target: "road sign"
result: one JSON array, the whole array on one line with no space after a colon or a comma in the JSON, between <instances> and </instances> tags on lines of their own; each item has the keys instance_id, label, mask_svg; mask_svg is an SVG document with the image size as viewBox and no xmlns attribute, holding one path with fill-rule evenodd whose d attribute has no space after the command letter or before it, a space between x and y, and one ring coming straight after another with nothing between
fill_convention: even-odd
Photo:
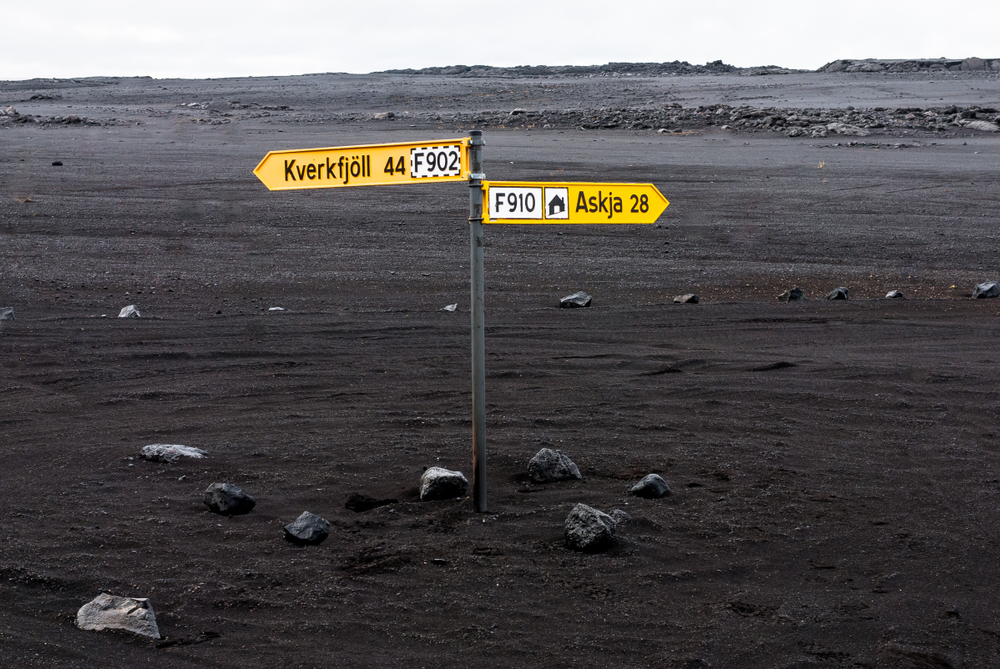
<instances>
[{"instance_id":1,"label":"road sign","mask_svg":"<svg viewBox=\"0 0 1000 669\"><path fill-rule=\"evenodd\" d=\"M278 151L269 152L254 169L255 175L271 190L282 190L463 181L469 178L467 147L470 138L446 140Z\"/></svg>"},{"instance_id":2,"label":"road sign","mask_svg":"<svg viewBox=\"0 0 1000 669\"><path fill-rule=\"evenodd\" d=\"M500 224L650 224L655 222L669 204L653 184L576 182L568 183L483 181L487 202L483 223Z\"/></svg>"}]
</instances>

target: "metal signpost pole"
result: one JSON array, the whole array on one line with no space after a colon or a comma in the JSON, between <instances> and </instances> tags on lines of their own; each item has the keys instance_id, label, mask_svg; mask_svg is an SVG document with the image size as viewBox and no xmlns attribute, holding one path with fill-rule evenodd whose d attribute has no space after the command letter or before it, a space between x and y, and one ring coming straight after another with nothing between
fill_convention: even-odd
<instances>
[{"instance_id":1,"label":"metal signpost pole","mask_svg":"<svg viewBox=\"0 0 1000 669\"><path fill-rule=\"evenodd\" d=\"M471 317L473 435L473 492L474 508L476 512L487 512L486 456L485 445L485 347L484 324L484 272L483 199L482 180L486 177L482 172L482 131L474 130L470 132L471 139L469 147L470 225Z\"/></svg>"}]
</instances>

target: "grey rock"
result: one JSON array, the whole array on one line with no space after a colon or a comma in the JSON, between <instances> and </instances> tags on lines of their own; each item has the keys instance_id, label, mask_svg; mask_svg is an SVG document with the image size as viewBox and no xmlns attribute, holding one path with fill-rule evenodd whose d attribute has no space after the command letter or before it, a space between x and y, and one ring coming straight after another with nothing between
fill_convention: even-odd
<instances>
[{"instance_id":1,"label":"grey rock","mask_svg":"<svg viewBox=\"0 0 1000 669\"><path fill-rule=\"evenodd\" d=\"M976 286L971 296L976 299L993 298L1000 296L1000 285L996 282L984 282Z\"/></svg>"},{"instance_id":2,"label":"grey rock","mask_svg":"<svg viewBox=\"0 0 1000 669\"><path fill-rule=\"evenodd\" d=\"M555 450L543 447L528 463L528 474L532 481L539 483L573 479L583 479L576 464L560 450Z\"/></svg>"},{"instance_id":3,"label":"grey rock","mask_svg":"<svg viewBox=\"0 0 1000 669\"><path fill-rule=\"evenodd\" d=\"M799 287L794 287L781 294L778 298L779 301L789 302L790 301L801 301L805 299L803 291Z\"/></svg>"},{"instance_id":4,"label":"grey rock","mask_svg":"<svg viewBox=\"0 0 1000 669\"><path fill-rule=\"evenodd\" d=\"M135 305L129 305L122 308L118 316L120 318L138 318L142 316L139 311Z\"/></svg>"},{"instance_id":5,"label":"grey rock","mask_svg":"<svg viewBox=\"0 0 1000 669\"><path fill-rule=\"evenodd\" d=\"M849 300L849 293L848 288L844 287L838 287L832 291L828 294L826 299L831 300Z\"/></svg>"},{"instance_id":6,"label":"grey rock","mask_svg":"<svg viewBox=\"0 0 1000 669\"><path fill-rule=\"evenodd\" d=\"M673 297L673 302L683 304L685 303L696 304L700 301L696 294L685 294Z\"/></svg>"},{"instance_id":7,"label":"grey rock","mask_svg":"<svg viewBox=\"0 0 1000 669\"><path fill-rule=\"evenodd\" d=\"M305 511L294 521L284 526L286 540L303 545L318 545L329 536L330 524L326 520L315 514Z\"/></svg>"},{"instance_id":8,"label":"grey rock","mask_svg":"<svg viewBox=\"0 0 1000 669\"><path fill-rule=\"evenodd\" d=\"M631 520L631 516L625 511L621 509L613 509L609 515L614 520L616 525L616 529Z\"/></svg>"},{"instance_id":9,"label":"grey rock","mask_svg":"<svg viewBox=\"0 0 1000 669\"><path fill-rule=\"evenodd\" d=\"M4 307L0 309L0 321L9 320L14 320L14 307Z\"/></svg>"},{"instance_id":10,"label":"grey rock","mask_svg":"<svg viewBox=\"0 0 1000 669\"><path fill-rule=\"evenodd\" d=\"M968 129L977 130L983 132L1000 132L1000 126L994 123L984 120L971 120L964 126Z\"/></svg>"},{"instance_id":11,"label":"grey rock","mask_svg":"<svg viewBox=\"0 0 1000 669\"><path fill-rule=\"evenodd\" d=\"M860 127L838 122L830 123L826 126L828 131L839 135L850 136L867 136L870 134L868 130Z\"/></svg>"},{"instance_id":12,"label":"grey rock","mask_svg":"<svg viewBox=\"0 0 1000 669\"><path fill-rule=\"evenodd\" d=\"M197 448L180 445L170 444L151 444L143 447L140 451L140 456L148 460L169 463L174 463L181 457L188 457L198 459L204 458L207 454L207 452Z\"/></svg>"},{"instance_id":13,"label":"grey rock","mask_svg":"<svg viewBox=\"0 0 1000 669\"><path fill-rule=\"evenodd\" d=\"M564 535L568 546L574 549L589 552L596 552L609 548L614 544L617 523L611 516L587 505L580 503L575 506L565 520Z\"/></svg>"},{"instance_id":14,"label":"grey rock","mask_svg":"<svg viewBox=\"0 0 1000 669\"><path fill-rule=\"evenodd\" d=\"M886 299L904 299L904 295L901 291L897 290L891 290L885 295Z\"/></svg>"},{"instance_id":15,"label":"grey rock","mask_svg":"<svg viewBox=\"0 0 1000 669\"><path fill-rule=\"evenodd\" d=\"M988 69L987 62L977 57L971 57L962 61L961 66L961 71L982 71Z\"/></svg>"},{"instance_id":16,"label":"grey rock","mask_svg":"<svg viewBox=\"0 0 1000 669\"><path fill-rule=\"evenodd\" d=\"M658 499L671 494L670 488L664 479L656 474L649 474L642 479L629 490L631 494L642 498L651 499Z\"/></svg>"},{"instance_id":17,"label":"grey rock","mask_svg":"<svg viewBox=\"0 0 1000 669\"><path fill-rule=\"evenodd\" d=\"M453 471L438 467L431 467L425 471L421 478L420 495L421 501L427 501L447 499L451 499L465 495L468 484L466 477L459 471Z\"/></svg>"},{"instance_id":18,"label":"grey rock","mask_svg":"<svg viewBox=\"0 0 1000 669\"><path fill-rule=\"evenodd\" d=\"M206 489L203 499L204 503L212 512L223 515L240 515L248 513L255 507L256 500L238 487L229 483L213 483Z\"/></svg>"},{"instance_id":19,"label":"grey rock","mask_svg":"<svg viewBox=\"0 0 1000 669\"><path fill-rule=\"evenodd\" d=\"M559 306L563 308L578 308L589 307L591 303L592 297L583 291L580 291L565 297L561 298Z\"/></svg>"},{"instance_id":20,"label":"grey rock","mask_svg":"<svg viewBox=\"0 0 1000 669\"><path fill-rule=\"evenodd\" d=\"M102 593L79 609L77 615L77 625L80 629L99 631L106 629L121 629L158 640L160 636L153 609L148 599L125 597Z\"/></svg>"}]
</instances>

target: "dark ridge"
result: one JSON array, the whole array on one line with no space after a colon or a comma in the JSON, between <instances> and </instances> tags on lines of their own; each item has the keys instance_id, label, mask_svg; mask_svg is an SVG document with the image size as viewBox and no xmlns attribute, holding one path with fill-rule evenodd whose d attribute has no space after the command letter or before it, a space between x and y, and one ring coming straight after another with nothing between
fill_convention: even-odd
<instances>
[{"instance_id":1,"label":"dark ridge","mask_svg":"<svg viewBox=\"0 0 1000 669\"><path fill-rule=\"evenodd\" d=\"M653 76L668 76L702 74L723 74L736 72L741 69L718 60L702 65L693 65L685 61L678 61L659 63L626 63L614 62L603 65L585 66L562 66L528 65L509 67L498 67L483 65L457 65L416 69L411 68L387 70L376 74L419 75L431 75L469 77L488 77L492 78L560 75L567 76L615 76L630 75Z\"/></svg>"},{"instance_id":2,"label":"dark ridge","mask_svg":"<svg viewBox=\"0 0 1000 669\"><path fill-rule=\"evenodd\" d=\"M880 59L841 59L835 60L818 69L817 72L835 73L840 72L859 72L863 73L880 72L942 72L946 71L957 72L1000 72L1000 58L985 58L972 57L963 59L949 59L945 58L931 59L900 59L896 60Z\"/></svg>"},{"instance_id":3,"label":"dark ridge","mask_svg":"<svg viewBox=\"0 0 1000 669\"><path fill-rule=\"evenodd\" d=\"M785 361L781 361L774 363L755 368L750 371L758 372L778 370L788 368L795 367L797 364Z\"/></svg>"}]
</instances>

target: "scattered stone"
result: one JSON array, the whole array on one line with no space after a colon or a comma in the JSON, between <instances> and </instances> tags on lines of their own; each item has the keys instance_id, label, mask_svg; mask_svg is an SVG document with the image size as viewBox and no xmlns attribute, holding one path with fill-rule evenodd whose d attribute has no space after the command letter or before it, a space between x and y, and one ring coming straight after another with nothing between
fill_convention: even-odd
<instances>
[{"instance_id":1,"label":"scattered stone","mask_svg":"<svg viewBox=\"0 0 1000 669\"><path fill-rule=\"evenodd\" d=\"M787 302L794 301L801 301L805 300L803 291L799 287L794 287L781 294L778 298L779 301Z\"/></svg>"},{"instance_id":2,"label":"scattered stone","mask_svg":"<svg viewBox=\"0 0 1000 669\"><path fill-rule=\"evenodd\" d=\"M213 483L205 490L203 502L212 512L223 515L239 515L249 513L254 507L256 503L255 499L236 486L229 483Z\"/></svg>"},{"instance_id":3,"label":"scattered stone","mask_svg":"<svg viewBox=\"0 0 1000 669\"><path fill-rule=\"evenodd\" d=\"M683 295L679 295L673 298L674 303L684 304L686 303L695 304L699 303L699 297L695 294L685 294Z\"/></svg>"},{"instance_id":4,"label":"scattered stone","mask_svg":"<svg viewBox=\"0 0 1000 669\"><path fill-rule=\"evenodd\" d=\"M458 303L454 303L446 306L441 309L443 311L449 312L453 312L457 311L458 305Z\"/></svg>"},{"instance_id":5,"label":"scattered stone","mask_svg":"<svg viewBox=\"0 0 1000 669\"><path fill-rule=\"evenodd\" d=\"M420 495L421 501L452 499L465 495L468 483L464 475L459 471L453 471L438 467L431 467L425 471L421 478Z\"/></svg>"},{"instance_id":6,"label":"scattered stone","mask_svg":"<svg viewBox=\"0 0 1000 669\"><path fill-rule=\"evenodd\" d=\"M537 483L553 482L562 480L577 479L583 479L576 464L560 450L555 450L543 447L528 463L528 473L531 480Z\"/></svg>"},{"instance_id":7,"label":"scattered stone","mask_svg":"<svg viewBox=\"0 0 1000 669\"><path fill-rule=\"evenodd\" d=\"M129 305L122 308L118 316L120 318L138 318L142 316L139 311L135 305Z\"/></svg>"},{"instance_id":8,"label":"scattered stone","mask_svg":"<svg viewBox=\"0 0 1000 669\"><path fill-rule=\"evenodd\" d=\"M148 460L169 463L174 463L181 457L187 457L199 459L203 458L207 455L206 451L197 448L180 445L170 444L152 444L143 447L140 451L140 456Z\"/></svg>"},{"instance_id":9,"label":"scattered stone","mask_svg":"<svg viewBox=\"0 0 1000 669\"><path fill-rule=\"evenodd\" d=\"M658 499L671 494L670 488L663 478L656 474L649 474L642 479L629 490L631 494L642 498L651 499Z\"/></svg>"},{"instance_id":10,"label":"scattered stone","mask_svg":"<svg viewBox=\"0 0 1000 669\"><path fill-rule=\"evenodd\" d=\"M4 307L0 309L0 321L7 320L14 320L14 307Z\"/></svg>"},{"instance_id":11,"label":"scattered stone","mask_svg":"<svg viewBox=\"0 0 1000 669\"><path fill-rule=\"evenodd\" d=\"M827 300L849 300L848 289L845 287L839 287L831 291L827 296Z\"/></svg>"},{"instance_id":12,"label":"scattered stone","mask_svg":"<svg viewBox=\"0 0 1000 669\"><path fill-rule=\"evenodd\" d=\"M559 307L564 308L580 308L589 307L591 303L592 297L583 291L580 291L565 297L561 298Z\"/></svg>"},{"instance_id":13,"label":"scattered stone","mask_svg":"<svg viewBox=\"0 0 1000 669\"><path fill-rule=\"evenodd\" d=\"M1000 132L1000 127L995 123L983 120L973 120L968 122L965 126L968 129L978 130L984 132Z\"/></svg>"},{"instance_id":14,"label":"scattered stone","mask_svg":"<svg viewBox=\"0 0 1000 669\"><path fill-rule=\"evenodd\" d=\"M383 506L398 503L398 499L377 499L358 493L354 493L349 496L345 504L345 508L357 512L363 512Z\"/></svg>"},{"instance_id":15,"label":"scattered stone","mask_svg":"<svg viewBox=\"0 0 1000 669\"><path fill-rule=\"evenodd\" d=\"M160 635L152 607L148 599L125 597L102 593L79 609L77 615L77 625L80 629L99 631L106 629L121 629L158 640Z\"/></svg>"},{"instance_id":16,"label":"scattered stone","mask_svg":"<svg viewBox=\"0 0 1000 669\"><path fill-rule=\"evenodd\" d=\"M616 522L612 516L579 502L572 510L566 519L564 533L567 544L570 548L588 552L595 552L603 550L612 546L615 540Z\"/></svg>"},{"instance_id":17,"label":"scattered stone","mask_svg":"<svg viewBox=\"0 0 1000 669\"><path fill-rule=\"evenodd\" d=\"M886 299L904 299L904 295L901 291L897 290L891 290L885 295Z\"/></svg>"},{"instance_id":18,"label":"scattered stone","mask_svg":"<svg viewBox=\"0 0 1000 669\"><path fill-rule=\"evenodd\" d=\"M305 510L295 521L284 526L285 538L290 542L302 545L318 545L329 536L330 526L329 522L319 516Z\"/></svg>"},{"instance_id":19,"label":"scattered stone","mask_svg":"<svg viewBox=\"0 0 1000 669\"><path fill-rule=\"evenodd\" d=\"M993 298L1000 296L1000 285L996 282L984 282L976 286L971 296L976 299Z\"/></svg>"}]
</instances>

